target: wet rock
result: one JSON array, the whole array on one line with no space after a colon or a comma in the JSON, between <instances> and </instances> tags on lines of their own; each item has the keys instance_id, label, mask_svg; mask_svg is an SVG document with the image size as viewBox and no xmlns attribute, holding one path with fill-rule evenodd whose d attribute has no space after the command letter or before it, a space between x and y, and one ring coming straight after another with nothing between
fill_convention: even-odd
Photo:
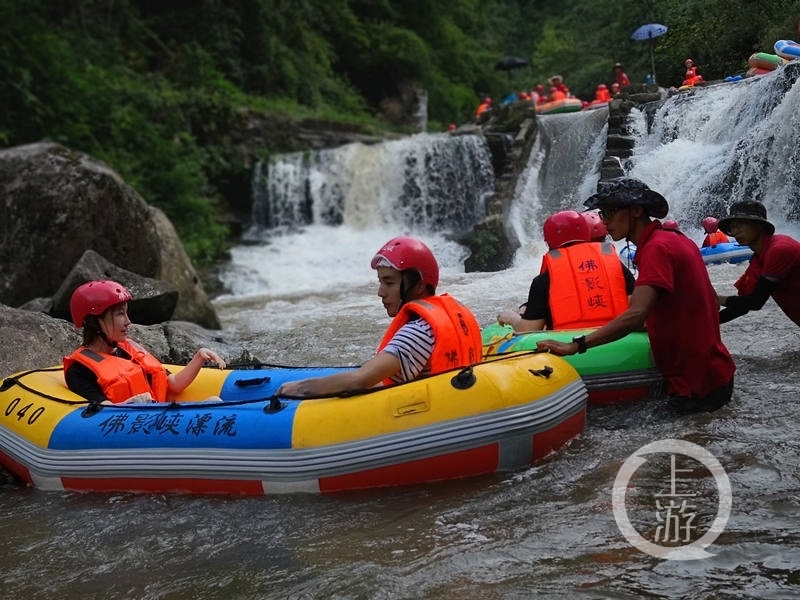
<instances>
[{"instance_id":1,"label":"wet rock","mask_svg":"<svg viewBox=\"0 0 800 600\"><path fill-rule=\"evenodd\" d=\"M195 322L208 328L220 328L219 320L173 227L162 211L151 206L109 166L91 157L52 143L38 143L0 150L0 193L3 197L0 212L0 302L13 306L19 306L36 298L48 297L55 293L86 250L93 250L118 267L142 276L165 281L178 290L179 296L173 318Z\"/></svg>"},{"instance_id":2,"label":"wet rock","mask_svg":"<svg viewBox=\"0 0 800 600\"><path fill-rule=\"evenodd\" d=\"M49 315L71 321L70 302L73 291L86 282L103 279L117 281L128 289L133 297L128 306L128 315L132 322L144 325L155 324L170 320L174 314L179 294L176 287L167 282L142 276L114 265L92 250L87 250L70 272L52 298Z\"/></svg>"}]
</instances>

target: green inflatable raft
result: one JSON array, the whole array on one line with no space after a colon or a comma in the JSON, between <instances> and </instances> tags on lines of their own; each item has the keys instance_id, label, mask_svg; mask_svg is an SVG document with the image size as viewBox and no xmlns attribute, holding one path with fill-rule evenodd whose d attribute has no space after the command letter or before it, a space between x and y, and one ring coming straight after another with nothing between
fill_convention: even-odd
<instances>
[{"instance_id":1,"label":"green inflatable raft","mask_svg":"<svg viewBox=\"0 0 800 600\"><path fill-rule=\"evenodd\" d=\"M659 396L665 392L665 381L654 366L648 336L644 331L632 333L619 340L590 349L585 354L576 354L565 358L578 372L584 381L589 393L588 401L590 405L605 405ZM483 356L535 350L538 340L549 339L570 342L575 335L591 333L592 329L543 331L516 333L510 327L495 323L482 329Z\"/></svg>"}]
</instances>

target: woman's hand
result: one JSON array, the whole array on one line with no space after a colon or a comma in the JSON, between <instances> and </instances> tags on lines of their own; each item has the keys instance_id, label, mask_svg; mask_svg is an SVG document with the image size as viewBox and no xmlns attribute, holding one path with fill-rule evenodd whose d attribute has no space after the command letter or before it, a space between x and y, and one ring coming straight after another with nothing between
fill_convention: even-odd
<instances>
[{"instance_id":1,"label":"woman's hand","mask_svg":"<svg viewBox=\"0 0 800 600\"><path fill-rule=\"evenodd\" d=\"M194 358L198 358L202 360L203 363L209 362L213 362L221 369L225 369L226 365L225 361L215 352L207 348L200 348L195 352Z\"/></svg>"},{"instance_id":2,"label":"woman's hand","mask_svg":"<svg viewBox=\"0 0 800 600\"><path fill-rule=\"evenodd\" d=\"M510 309L506 309L497 315L497 320L500 325L510 325L514 327L521 321L521 317L518 311Z\"/></svg>"}]
</instances>

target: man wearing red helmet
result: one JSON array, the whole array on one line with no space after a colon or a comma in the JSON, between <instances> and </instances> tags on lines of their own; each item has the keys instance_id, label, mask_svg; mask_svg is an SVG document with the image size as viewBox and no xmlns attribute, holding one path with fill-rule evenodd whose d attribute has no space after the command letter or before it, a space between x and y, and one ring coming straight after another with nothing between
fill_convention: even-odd
<instances>
[{"instance_id":1,"label":"man wearing red helmet","mask_svg":"<svg viewBox=\"0 0 800 600\"><path fill-rule=\"evenodd\" d=\"M633 290L635 281L631 272L623 265L611 244L593 240L605 239L605 225L596 226L593 218L572 210L557 212L546 220L543 227L544 237L550 251L543 258L540 273L532 281L527 302L522 313L509 309L498 314L498 323L511 325L517 332L559 329L572 329L601 326L625 310L628 305L627 297Z\"/></svg>"},{"instance_id":2,"label":"man wearing red helmet","mask_svg":"<svg viewBox=\"0 0 800 600\"><path fill-rule=\"evenodd\" d=\"M480 362L482 351L480 327L472 312L447 294L435 295L439 277L438 263L429 248L417 238L402 236L388 241L371 260L371 267L377 271L379 285L378 294L388 315L393 319L380 344L376 355L358 368L327 376L284 383L278 390L278 395L297 397L311 397L369 388L382 383L386 385L403 382Z\"/></svg>"},{"instance_id":3,"label":"man wearing red helmet","mask_svg":"<svg viewBox=\"0 0 800 600\"><path fill-rule=\"evenodd\" d=\"M119 283L107 280L85 282L72 293L70 308L74 326L83 328L83 344L70 355L64 358L64 377L69 389L94 404L166 402L170 395L179 394L192 382L206 361L213 361L221 368L225 368L225 363L216 353L206 348L199 349L186 367L176 374L169 373L156 357L128 337L127 331L131 323L127 313L128 302L132 299L130 292Z\"/></svg>"}]
</instances>

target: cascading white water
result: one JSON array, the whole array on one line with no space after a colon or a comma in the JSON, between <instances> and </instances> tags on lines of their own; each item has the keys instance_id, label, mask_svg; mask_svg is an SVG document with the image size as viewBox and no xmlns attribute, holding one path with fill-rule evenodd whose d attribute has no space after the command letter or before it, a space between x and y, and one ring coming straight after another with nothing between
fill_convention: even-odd
<instances>
[{"instance_id":1,"label":"cascading white water","mask_svg":"<svg viewBox=\"0 0 800 600\"><path fill-rule=\"evenodd\" d=\"M489 149L481 136L421 135L374 145L354 143L334 149L276 156L265 168L258 164L254 180L254 198L253 219L257 229L251 235L263 234L263 229L290 228L308 225L345 225L355 229L400 225L414 230L462 232L469 229L483 217L486 198L494 189L494 176Z\"/></svg>"},{"instance_id":2,"label":"cascading white water","mask_svg":"<svg viewBox=\"0 0 800 600\"><path fill-rule=\"evenodd\" d=\"M796 108L800 105L800 85L797 81L800 68L800 64L785 67L763 76L730 83L712 85L672 96L655 113L648 133L644 113L634 113L639 135L631 162L630 175L641 179L665 195L670 204L670 218L677 220L684 231L698 239L702 236L700 222L705 215L722 216L732 202L745 199L761 200L767 208L769 217L781 229L795 230L794 222L800 215L800 117Z\"/></svg>"},{"instance_id":3,"label":"cascading white water","mask_svg":"<svg viewBox=\"0 0 800 600\"><path fill-rule=\"evenodd\" d=\"M608 112L601 109L576 113L548 115L537 120L537 135L528 165L518 180L513 201L509 211L509 225L515 232L522 245L516 254L516 264L526 264L528 269L546 250L542 235L542 226L547 217L556 211L568 209L583 210L582 201L595 191L601 162L606 148L607 122Z\"/></svg>"}]
</instances>

